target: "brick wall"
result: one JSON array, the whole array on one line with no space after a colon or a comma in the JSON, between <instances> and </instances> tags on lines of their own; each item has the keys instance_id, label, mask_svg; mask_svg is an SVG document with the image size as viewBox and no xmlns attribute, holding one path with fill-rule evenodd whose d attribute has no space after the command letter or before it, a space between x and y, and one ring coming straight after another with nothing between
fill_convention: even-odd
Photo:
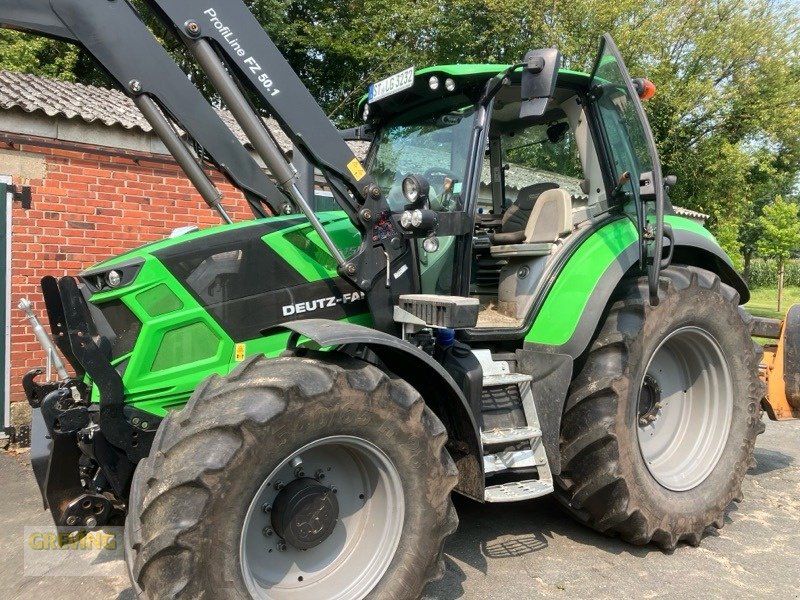
<instances>
[{"instance_id":1,"label":"brick wall","mask_svg":"<svg viewBox=\"0 0 800 600\"><path fill-rule=\"evenodd\" d=\"M12 209L12 258L11 402L24 400L20 380L29 369L44 365L45 355L16 307L21 297L29 297L46 328L47 323L38 283L43 276L73 274L95 263L145 243L165 238L174 228L192 224L204 228L221 223L219 216L208 208L176 165L157 155L107 156L108 149L72 145L69 150L32 144L15 145L10 150L4 149L0 159L0 174L11 175L15 184L31 186L32 208L24 211L16 202ZM217 174L212 178L224 195L223 204L234 221L253 218L247 204L240 193Z\"/></svg>"}]
</instances>

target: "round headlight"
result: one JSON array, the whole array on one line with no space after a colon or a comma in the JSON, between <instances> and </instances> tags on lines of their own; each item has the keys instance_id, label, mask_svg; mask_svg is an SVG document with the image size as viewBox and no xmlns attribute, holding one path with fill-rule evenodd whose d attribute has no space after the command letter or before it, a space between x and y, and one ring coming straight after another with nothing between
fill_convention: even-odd
<instances>
[{"instance_id":1,"label":"round headlight","mask_svg":"<svg viewBox=\"0 0 800 600\"><path fill-rule=\"evenodd\" d=\"M414 203L418 199L419 195L419 186L416 178L412 177L406 177L402 183L402 187L403 193L405 197L410 203Z\"/></svg>"},{"instance_id":2,"label":"round headlight","mask_svg":"<svg viewBox=\"0 0 800 600\"><path fill-rule=\"evenodd\" d=\"M446 78L445 83L445 87L448 92L450 92L454 91L456 86L455 81L451 78Z\"/></svg>"},{"instance_id":3,"label":"round headlight","mask_svg":"<svg viewBox=\"0 0 800 600\"><path fill-rule=\"evenodd\" d=\"M436 252L439 248L439 242L438 237L432 236L427 238L423 242L423 248L426 252L431 253Z\"/></svg>"},{"instance_id":4,"label":"round headlight","mask_svg":"<svg viewBox=\"0 0 800 600\"><path fill-rule=\"evenodd\" d=\"M401 226L405 229L409 229L412 224L412 215L411 211L404 211L401 216L400 220Z\"/></svg>"},{"instance_id":5,"label":"round headlight","mask_svg":"<svg viewBox=\"0 0 800 600\"><path fill-rule=\"evenodd\" d=\"M438 89L439 85L439 81L438 77L434 75L429 78L429 85L430 89L434 91Z\"/></svg>"},{"instance_id":6,"label":"round headlight","mask_svg":"<svg viewBox=\"0 0 800 600\"><path fill-rule=\"evenodd\" d=\"M106 281L110 287L118 287L121 283L121 277L122 277L120 272L115 270L111 270L106 276Z\"/></svg>"},{"instance_id":7,"label":"round headlight","mask_svg":"<svg viewBox=\"0 0 800 600\"><path fill-rule=\"evenodd\" d=\"M422 224L423 218L423 212L419 209L415 209L411 214L411 225L414 227L418 227Z\"/></svg>"},{"instance_id":8,"label":"round headlight","mask_svg":"<svg viewBox=\"0 0 800 600\"><path fill-rule=\"evenodd\" d=\"M369 119L370 108L369 104L365 104L363 111L362 117L365 122Z\"/></svg>"}]
</instances>

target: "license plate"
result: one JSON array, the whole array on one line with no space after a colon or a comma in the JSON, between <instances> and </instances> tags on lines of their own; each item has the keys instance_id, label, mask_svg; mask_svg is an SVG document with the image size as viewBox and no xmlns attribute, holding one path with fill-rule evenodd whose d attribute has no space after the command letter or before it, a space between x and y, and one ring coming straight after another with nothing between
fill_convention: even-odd
<instances>
[{"instance_id":1,"label":"license plate","mask_svg":"<svg viewBox=\"0 0 800 600\"><path fill-rule=\"evenodd\" d=\"M389 96L409 88L413 86L415 67L411 67L390 76L369 86L368 98L368 102L371 103Z\"/></svg>"}]
</instances>

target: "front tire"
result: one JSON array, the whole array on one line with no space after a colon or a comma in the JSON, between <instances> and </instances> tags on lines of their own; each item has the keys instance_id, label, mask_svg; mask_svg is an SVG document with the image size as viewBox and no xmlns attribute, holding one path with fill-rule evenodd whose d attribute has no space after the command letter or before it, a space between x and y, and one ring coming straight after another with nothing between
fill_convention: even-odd
<instances>
[{"instance_id":1,"label":"front tire","mask_svg":"<svg viewBox=\"0 0 800 600\"><path fill-rule=\"evenodd\" d=\"M129 573L145 598L294 599L417 598L427 582L441 574L443 541L458 525L450 494L457 481L457 469L444 447L446 430L411 386L364 362L328 353L310 358L248 359L227 377L212 377L199 387L184 409L165 417L148 458L138 465L133 480L125 540Z\"/></svg>"},{"instance_id":2,"label":"front tire","mask_svg":"<svg viewBox=\"0 0 800 600\"><path fill-rule=\"evenodd\" d=\"M723 527L726 506L742 499L741 484L747 469L754 464L753 451L756 436L763 431L760 404L763 394L754 345L738 308L738 294L715 275L702 269L674 266L662 272L658 306L650 306L646 279L625 282L611 303L607 316L572 383L562 420L561 447L563 469L557 487L557 496L575 517L601 532L618 535L634 544L654 543L670 551L682 540L697 546L707 526Z\"/></svg>"}]
</instances>

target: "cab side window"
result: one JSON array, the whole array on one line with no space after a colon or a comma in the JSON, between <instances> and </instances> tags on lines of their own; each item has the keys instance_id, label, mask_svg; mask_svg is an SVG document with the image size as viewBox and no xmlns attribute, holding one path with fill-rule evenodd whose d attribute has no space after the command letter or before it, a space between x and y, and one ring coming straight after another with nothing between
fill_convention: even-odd
<instances>
[{"instance_id":1,"label":"cab side window","mask_svg":"<svg viewBox=\"0 0 800 600\"><path fill-rule=\"evenodd\" d=\"M533 185L551 183L574 196L582 196L581 183L583 171L574 136L566 120L553 123L536 125L501 136L504 162L506 166L505 179L505 208L513 202L521 190Z\"/></svg>"}]
</instances>

